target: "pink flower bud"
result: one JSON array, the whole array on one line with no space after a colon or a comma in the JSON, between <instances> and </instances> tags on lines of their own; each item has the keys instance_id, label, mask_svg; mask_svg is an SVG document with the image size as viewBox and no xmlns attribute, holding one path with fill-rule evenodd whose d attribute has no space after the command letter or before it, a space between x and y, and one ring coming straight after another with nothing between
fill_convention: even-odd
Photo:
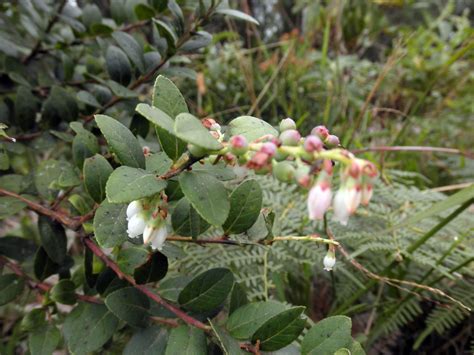
<instances>
[{"instance_id":1,"label":"pink flower bud","mask_svg":"<svg viewBox=\"0 0 474 355\"><path fill-rule=\"evenodd\" d=\"M265 153L272 157L275 155L277 148L275 144L271 142L267 142L263 144L260 150L260 151Z\"/></svg>"},{"instance_id":2,"label":"pink flower bud","mask_svg":"<svg viewBox=\"0 0 474 355\"><path fill-rule=\"evenodd\" d=\"M373 186L371 183L367 183L363 185L362 184L361 195L361 203L364 205L368 205L372 197L373 193Z\"/></svg>"},{"instance_id":3,"label":"pink flower bud","mask_svg":"<svg viewBox=\"0 0 474 355\"><path fill-rule=\"evenodd\" d=\"M336 147L340 145L340 141L338 137L335 135L330 135L326 138L325 143L330 147Z\"/></svg>"},{"instance_id":4,"label":"pink flower bud","mask_svg":"<svg viewBox=\"0 0 474 355\"><path fill-rule=\"evenodd\" d=\"M294 146L296 146L299 142L301 138L301 137L300 133L296 130L285 130L287 131L283 131L280 135L279 138L283 145Z\"/></svg>"},{"instance_id":5,"label":"pink flower bud","mask_svg":"<svg viewBox=\"0 0 474 355\"><path fill-rule=\"evenodd\" d=\"M306 138L304 142L304 148L306 152L311 153L317 151L321 151L323 148L323 143L319 137L317 136L311 135L307 137Z\"/></svg>"},{"instance_id":6,"label":"pink flower bud","mask_svg":"<svg viewBox=\"0 0 474 355\"><path fill-rule=\"evenodd\" d=\"M332 195L330 184L325 181L322 181L313 186L310 191L308 197L307 203L309 218L313 220L322 220L326 211L329 207L331 203Z\"/></svg>"},{"instance_id":7,"label":"pink flower bud","mask_svg":"<svg viewBox=\"0 0 474 355\"><path fill-rule=\"evenodd\" d=\"M248 144L247 140L244 136L240 135L235 135L237 136L232 136L229 141L231 150L232 153L236 155L241 155L246 153L248 149Z\"/></svg>"},{"instance_id":8,"label":"pink flower bud","mask_svg":"<svg viewBox=\"0 0 474 355\"><path fill-rule=\"evenodd\" d=\"M325 140L329 135L329 131L325 126L321 125L313 128L311 132L311 135L314 135L319 137L323 140Z\"/></svg>"},{"instance_id":9,"label":"pink flower bud","mask_svg":"<svg viewBox=\"0 0 474 355\"><path fill-rule=\"evenodd\" d=\"M212 118L208 117L201 120L202 125L208 129L212 129L210 128L217 122Z\"/></svg>"},{"instance_id":10,"label":"pink flower bud","mask_svg":"<svg viewBox=\"0 0 474 355\"><path fill-rule=\"evenodd\" d=\"M270 156L266 153L260 151L255 153L247 164L247 167L250 169L258 170L263 168L267 166L269 162Z\"/></svg>"}]
</instances>

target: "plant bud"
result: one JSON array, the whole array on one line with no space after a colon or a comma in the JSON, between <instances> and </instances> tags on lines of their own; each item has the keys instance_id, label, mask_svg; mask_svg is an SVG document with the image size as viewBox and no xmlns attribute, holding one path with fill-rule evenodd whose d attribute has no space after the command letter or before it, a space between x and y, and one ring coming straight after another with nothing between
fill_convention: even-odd
<instances>
[{"instance_id":1,"label":"plant bud","mask_svg":"<svg viewBox=\"0 0 474 355\"><path fill-rule=\"evenodd\" d=\"M213 123L210 127L210 130L213 131L219 131L221 130L221 126L217 123Z\"/></svg>"},{"instance_id":2,"label":"plant bud","mask_svg":"<svg viewBox=\"0 0 474 355\"><path fill-rule=\"evenodd\" d=\"M232 153L238 156L245 154L248 150L248 144L247 140L244 136L240 135L235 135L237 136L232 136L229 141L230 145L230 149Z\"/></svg>"},{"instance_id":3,"label":"plant bud","mask_svg":"<svg viewBox=\"0 0 474 355\"><path fill-rule=\"evenodd\" d=\"M145 221L139 214L135 214L134 216L129 219L127 232L129 237L131 238L135 238L142 234L143 234L144 231L146 226L146 222Z\"/></svg>"},{"instance_id":4,"label":"plant bud","mask_svg":"<svg viewBox=\"0 0 474 355\"><path fill-rule=\"evenodd\" d=\"M283 145L294 146L298 145L299 141L300 141L301 137L300 133L296 130L286 130L281 133L279 137Z\"/></svg>"},{"instance_id":5,"label":"plant bud","mask_svg":"<svg viewBox=\"0 0 474 355\"><path fill-rule=\"evenodd\" d=\"M205 149L200 147L193 144L188 144L187 148L188 148L189 153L194 157L199 158L206 156L208 153L209 152Z\"/></svg>"},{"instance_id":6,"label":"plant bud","mask_svg":"<svg viewBox=\"0 0 474 355\"><path fill-rule=\"evenodd\" d=\"M336 147L340 145L340 141L338 137L335 135L330 135L326 138L325 143L331 148Z\"/></svg>"},{"instance_id":7,"label":"plant bud","mask_svg":"<svg viewBox=\"0 0 474 355\"><path fill-rule=\"evenodd\" d=\"M319 137L314 135L307 136L304 142L304 148L306 152L310 153L320 151L323 149L323 143Z\"/></svg>"},{"instance_id":8,"label":"plant bud","mask_svg":"<svg viewBox=\"0 0 474 355\"><path fill-rule=\"evenodd\" d=\"M324 258L323 261L324 266L324 270L329 271L331 271L335 265L336 261L335 255L334 251L331 250L330 249Z\"/></svg>"},{"instance_id":9,"label":"plant bud","mask_svg":"<svg viewBox=\"0 0 474 355\"><path fill-rule=\"evenodd\" d=\"M281 121L279 126L280 132L281 132L289 130L295 130L296 128L296 124L294 120L290 118L286 118Z\"/></svg>"},{"instance_id":10,"label":"plant bud","mask_svg":"<svg viewBox=\"0 0 474 355\"><path fill-rule=\"evenodd\" d=\"M142 208L141 204L137 199L136 201L132 201L127 207L126 213L127 217L127 220L131 219L132 217L140 212L141 212Z\"/></svg>"},{"instance_id":11,"label":"plant bud","mask_svg":"<svg viewBox=\"0 0 474 355\"><path fill-rule=\"evenodd\" d=\"M277 150L277 148L275 144L271 142L267 142L263 144L260 150L260 151L265 153L272 157L274 156Z\"/></svg>"},{"instance_id":12,"label":"plant bud","mask_svg":"<svg viewBox=\"0 0 474 355\"><path fill-rule=\"evenodd\" d=\"M311 189L309 193L307 203L309 218L313 220L322 220L325 213L331 204L332 194L329 182L323 180L317 182Z\"/></svg>"},{"instance_id":13,"label":"plant bud","mask_svg":"<svg viewBox=\"0 0 474 355\"><path fill-rule=\"evenodd\" d=\"M311 132L311 135L314 135L320 137L320 139L324 140L329 136L329 132L327 128L325 126L321 125L313 128Z\"/></svg>"},{"instance_id":14,"label":"plant bud","mask_svg":"<svg viewBox=\"0 0 474 355\"><path fill-rule=\"evenodd\" d=\"M282 162L276 163L273 168L273 174L275 178L282 182L290 182L293 180L295 173L295 169L293 165L289 162L288 161L284 161Z\"/></svg>"}]
</instances>

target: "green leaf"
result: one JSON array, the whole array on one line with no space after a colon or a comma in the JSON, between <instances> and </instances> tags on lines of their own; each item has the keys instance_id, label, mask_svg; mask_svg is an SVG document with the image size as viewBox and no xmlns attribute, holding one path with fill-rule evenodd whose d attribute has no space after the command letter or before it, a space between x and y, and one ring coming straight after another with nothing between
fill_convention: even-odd
<instances>
[{"instance_id":1,"label":"green leaf","mask_svg":"<svg viewBox=\"0 0 474 355\"><path fill-rule=\"evenodd\" d=\"M176 52L177 35L173 27L171 27L168 23L158 19L154 18L152 20L155 24L158 31L161 37L165 38L165 39L167 43L167 55L170 56L174 55Z\"/></svg>"},{"instance_id":2,"label":"green leaf","mask_svg":"<svg viewBox=\"0 0 474 355\"><path fill-rule=\"evenodd\" d=\"M17 213L24 209L27 206L25 202L21 201L14 197L6 196L2 197L0 197L0 220L4 219Z\"/></svg>"},{"instance_id":3,"label":"green leaf","mask_svg":"<svg viewBox=\"0 0 474 355\"><path fill-rule=\"evenodd\" d=\"M8 303L12 301L19 295L22 293L25 284L23 279L13 274L0 275L0 306Z\"/></svg>"},{"instance_id":4,"label":"green leaf","mask_svg":"<svg viewBox=\"0 0 474 355\"><path fill-rule=\"evenodd\" d=\"M61 335L58 329L54 326L48 326L37 329L30 334L28 338L28 345L31 355L51 355L57 347L61 339Z\"/></svg>"},{"instance_id":5,"label":"green leaf","mask_svg":"<svg viewBox=\"0 0 474 355\"><path fill-rule=\"evenodd\" d=\"M229 198L226 190L222 183L209 174L190 172L185 172L180 174L179 181L183 193L200 215L210 224L219 226L225 222L228 216L230 208Z\"/></svg>"},{"instance_id":6,"label":"green leaf","mask_svg":"<svg viewBox=\"0 0 474 355\"><path fill-rule=\"evenodd\" d=\"M183 276L179 276L171 278L167 278L159 284L159 292L162 297L176 304L178 301L179 294L186 285L191 281L190 277L182 275Z\"/></svg>"},{"instance_id":7,"label":"green leaf","mask_svg":"<svg viewBox=\"0 0 474 355\"><path fill-rule=\"evenodd\" d=\"M175 207L172 214L171 219L173 229L177 235L188 236L195 238L206 231L210 226L196 211L189 202L186 198L182 198Z\"/></svg>"},{"instance_id":8,"label":"green leaf","mask_svg":"<svg viewBox=\"0 0 474 355\"><path fill-rule=\"evenodd\" d=\"M141 46L129 33L123 32L118 31L113 33L112 36L114 39L138 69L141 73L145 73L145 67L143 55L143 50Z\"/></svg>"},{"instance_id":9,"label":"green leaf","mask_svg":"<svg viewBox=\"0 0 474 355\"><path fill-rule=\"evenodd\" d=\"M168 269L168 258L162 253L157 251L149 256L148 261L139 267L135 269L134 273L134 277L135 281L139 284L144 284L158 281L162 279L166 276Z\"/></svg>"},{"instance_id":10,"label":"green leaf","mask_svg":"<svg viewBox=\"0 0 474 355\"><path fill-rule=\"evenodd\" d=\"M110 117L103 115L95 115L96 122L106 139L111 150L117 157L121 164L137 168L145 168L145 160L142 149L137 139L133 135L127 127Z\"/></svg>"},{"instance_id":11,"label":"green leaf","mask_svg":"<svg viewBox=\"0 0 474 355\"><path fill-rule=\"evenodd\" d=\"M64 121L73 121L77 119L79 111L75 98L66 90L58 86L53 86L49 95L43 105L42 112L42 116L41 120L51 126L55 126Z\"/></svg>"},{"instance_id":12,"label":"green leaf","mask_svg":"<svg viewBox=\"0 0 474 355\"><path fill-rule=\"evenodd\" d=\"M366 353L359 342L353 340L350 347L349 346L350 355L366 355Z\"/></svg>"},{"instance_id":13,"label":"green leaf","mask_svg":"<svg viewBox=\"0 0 474 355\"><path fill-rule=\"evenodd\" d=\"M233 313L236 310L245 305L249 303L249 301L246 293L244 289L240 284L236 282L233 287L231 294L231 296L229 308L229 315Z\"/></svg>"},{"instance_id":14,"label":"green leaf","mask_svg":"<svg viewBox=\"0 0 474 355\"><path fill-rule=\"evenodd\" d=\"M37 190L40 195L48 199L54 199L61 188L62 189L79 185L81 182L73 166L69 163L65 161L49 160L45 160L40 163L36 170L34 177L34 183Z\"/></svg>"},{"instance_id":15,"label":"green leaf","mask_svg":"<svg viewBox=\"0 0 474 355\"><path fill-rule=\"evenodd\" d=\"M136 15L139 20L148 20L154 17L155 13L154 9L149 6L145 4L139 4L135 6L134 11Z\"/></svg>"},{"instance_id":16,"label":"green leaf","mask_svg":"<svg viewBox=\"0 0 474 355\"><path fill-rule=\"evenodd\" d=\"M86 159L84 163L83 172L85 189L94 200L95 202L100 203L105 199L106 195L106 184L109 178L113 171L113 169L109 162L102 156L97 154L92 157Z\"/></svg>"},{"instance_id":17,"label":"green leaf","mask_svg":"<svg viewBox=\"0 0 474 355\"><path fill-rule=\"evenodd\" d=\"M250 22L256 25L259 25L259 22L253 17L243 12L237 10L226 8L219 8L215 10L215 14L216 13L232 17L236 19L248 22Z\"/></svg>"},{"instance_id":18,"label":"green leaf","mask_svg":"<svg viewBox=\"0 0 474 355\"><path fill-rule=\"evenodd\" d=\"M278 131L269 124L262 120L255 117L249 116L241 116L236 118L229 123L227 132L226 133L227 138L236 135L242 135L250 142L254 141L259 138L266 135L272 135L276 137L278 136Z\"/></svg>"},{"instance_id":19,"label":"green leaf","mask_svg":"<svg viewBox=\"0 0 474 355\"><path fill-rule=\"evenodd\" d=\"M35 308L30 311L31 312L26 313L22 319L20 324L21 330L31 332L39 328L43 328L46 324L46 313L44 309L39 308Z\"/></svg>"},{"instance_id":20,"label":"green leaf","mask_svg":"<svg viewBox=\"0 0 474 355\"><path fill-rule=\"evenodd\" d=\"M186 309L198 312L204 312L213 310L223 303L232 289L234 281L234 277L231 271L225 268L215 268L202 273L193 279L180 293L177 301Z\"/></svg>"},{"instance_id":21,"label":"green leaf","mask_svg":"<svg viewBox=\"0 0 474 355\"><path fill-rule=\"evenodd\" d=\"M473 185L461 190L445 199L434 204L427 209L414 214L397 224L391 229L397 229L402 227L406 227L414 224L426 218L434 216L439 214L454 207L462 204L472 198L474 198L474 185Z\"/></svg>"},{"instance_id":22,"label":"green leaf","mask_svg":"<svg viewBox=\"0 0 474 355\"><path fill-rule=\"evenodd\" d=\"M100 246L104 248L108 248L118 246L127 240L128 236L127 231L126 213L127 205L123 204L112 204L107 201L103 201L99 208L97 210L95 214L93 223L95 236Z\"/></svg>"},{"instance_id":23,"label":"green leaf","mask_svg":"<svg viewBox=\"0 0 474 355\"><path fill-rule=\"evenodd\" d=\"M180 113L189 113L188 108L185 100L183 96L179 90L173 82L169 79L164 76L159 75L156 80L154 84L153 94L152 99L152 105L165 113L173 119Z\"/></svg>"},{"instance_id":24,"label":"green leaf","mask_svg":"<svg viewBox=\"0 0 474 355\"><path fill-rule=\"evenodd\" d=\"M35 96L31 93L30 89L23 86L20 86L17 92L15 103L15 118L16 122L22 130L26 131L31 129L35 126L36 114L38 110L38 102Z\"/></svg>"},{"instance_id":25,"label":"green leaf","mask_svg":"<svg viewBox=\"0 0 474 355\"><path fill-rule=\"evenodd\" d=\"M230 334L235 338L241 340L248 339L268 320L280 313L286 311L286 306L280 303L273 301L267 301L265 302L256 302L245 305L234 311L230 316L227 322L226 327Z\"/></svg>"},{"instance_id":26,"label":"green leaf","mask_svg":"<svg viewBox=\"0 0 474 355\"><path fill-rule=\"evenodd\" d=\"M146 157L146 169L147 171L157 175L162 175L166 173L172 166L173 163L165 153L161 152L160 152Z\"/></svg>"},{"instance_id":27,"label":"green leaf","mask_svg":"<svg viewBox=\"0 0 474 355\"><path fill-rule=\"evenodd\" d=\"M232 233L237 234L247 231L257 220L262 206L262 197L263 199L262 191L259 184L256 180L248 180L241 183L230 195L230 211L228 217L223 226L223 228L226 234Z\"/></svg>"},{"instance_id":28,"label":"green leaf","mask_svg":"<svg viewBox=\"0 0 474 355\"><path fill-rule=\"evenodd\" d=\"M94 155L99 152L100 148L96 137L90 132L83 128L82 124L77 122L71 122L70 127L76 132L76 136L74 137L72 146L73 158L77 166L81 169L83 168L83 164L85 159Z\"/></svg>"},{"instance_id":29,"label":"green leaf","mask_svg":"<svg viewBox=\"0 0 474 355\"><path fill-rule=\"evenodd\" d=\"M40 247L35 255L34 264L34 273L37 279L43 280L52 275L58 272L61 266L57 264L51 260L43 247Z\"/></svg>"},{"instance_id":30,"label":"green leaf","mask_svg":"<svg viewBox=\"0 0 474 355\"><path fill-rule=\"evenodd\" d=\"M150 307L150 303L148 297L135 288L133 287L129 287L120 289L109 294L105 300L105 303L107 307L115 316L133 326L142 327L146 326L148 322L148 311Z\"/></svg>"},{"instance_id":31,"label":"green leaf","mask_svg":"<svg viewBox=\"0 0 474 355\"><path fill-rule=\"evenodd\" d=\"M106 58L107 70L111 79L121 84L122 85L126 86L130 83L132 76L132 70L131 65L125 53L119 48L112 45L108 47L106 54Z\"/></svg>"},{"instance_id":32,"label":"green leaf","mask_svg":"<svg viewBox=\"0 0 474 355\"><path fill-rule=\"evenodd\" d=\"M215 164L208 162L203 163L205 164L197 164L193 166L193 172L203 172L209 174L213 176L217 179L223 181L228 181L233 180L237 177L232 168L227 167L224 162L219 162Z\"/></svg>"},{"instance_id":33,"label":"green leaf","mask_svg":"<svg viewBox=\"0 0 474 355\"><path fill-rule=\"evenodd\" d=\"M33 256L37 248L35 243L31 240L25 238L9 236L0 238L0 254L12 259L20 261L24 261Z\"/></svg>"},{"instance_id":34,"label":"green leaf","mask_svg":"<svg viewBox=\"0 0 474 355\"><path fill-rule=\"evenodd\" d=\"M302 342L301 347L302 354L333 355L338 349L350 346L352 341L351 332L351 325L352 327L351 319L345 316L333 316L322 320L312 327L305 336Z\"/></svg>"},{"instance_id":35,"label":"green leaf","mask_svg":"<svg viewBox=\"0 0 474 355\"><path fill-rule=\"evenodd\" d=\"M260 340L260 349L267 351L274 351L282 348L290 344L295 340L296 340L305 327L306 320L300 317L306 307L293 307L278 314L269 319L256 330L252 337L252 342L255 343Z\"/></svg>"},{"instance_id":36,"label":"green leaf","mask_svg":"<svg viewBox=\"0 0 474 355\"><path fill-rule=\"evenodd\" d=\"M77 297L75 291L75 286L74 282L68 279L62 279L58 283L54 285L50 292L50 296L53 301L64 304L71 305L76 303Z\"/></svg>"},{"instance_id":37,"label":"green leaf","mask_svg":"<svg viewBox=\"0 0 474 355\"><path fill-rule=\"evenodd\" d=\"M119 322L117 318L109 311L105 305L99 304L82 303L67 315L63 327L63 331L64 337L68 345L69 350L76 355L80 355L95 351L99 349L111 338L118 328Z\"/></svg>"},{"instance_id":38,"label":"green leaf","mask_svg":"<svg viewBox=\"0 0 474 355\"><path fill-rule=\"evenodd\" d=\"M113 171L108 180L106 186L106 193L108 201L112 203L126 203L155 195L163 190L167 186L166 180L158 179L155 174L149 173L144 170L123 166Z\"/></svg>"},{"instance_id":39,"label":"green leaf","mask_svg":"<svg viewBox=\"0 0 474 355\"><path fill-rule=\"evenodd\" d=\"M166 329L155 325L135 332L131 339L127 344L124 350L123 355L135 355L139 354L154 355L160 355L164 354L168 340L168 333Z\"/></svg>"},{"instance_id":40,"label":"green leaf","mask_svg":"<svg viewBox=\"0 0 474 355\"><path fill-rule=\"evenodd\" d=\"M130 247L129 249L121 249L117 257L117 263L122 271L127 274L132 275L135 269L146 262L148 258L148 253L145 249L136 247Z\"/></svg>"},{"instance_id":41,"label":"green leaf","mask_svg":"<svg viewBox=\"0 0 474 355\"><path fill-rule=\"evenodd\" d=\"M207 355L207 346L206 337L204 331L194 327L190 327L186 325L185 325L172 329L169 336L168 343L166 349L165 355Z\"/></svg>"},{"instance_id":42,"label":"green leaf","mask_svg":"<svg viewBox=\"0 0 474 355\"><path fill-rule=\"evenodd\" d=\"M222 328L210 322L213 331L218 341L218 344L223 351L224 354L229 355L243 355L247 353L240 349L240 345L239 345L238 341L233 338Z\"/></svg>"},{"instance_id":43,"label":"green leaf","mask_svg":"<svg viewBox=\"0 0 474 355\"><path fill-rule=\"evenodd\" d=\"M76 98L78 101L95 108L101 108L101 105L97 100L95 96L88 92L83 90L82 90L77 93Z\"/></svg>"},{"instance_id":44,"label":"green leaf","mask_svg":"<svg viewBox=\"0 0 474 355\"><path fill-rule=\"evenodd\" d=\"M166 113L158 108L145 104L138 104L135 110L149 121L155 125L156 131L162 148L169 157L175 162L183 153L186 149L186 143L176 137L174 130L174 120Z\"/></svg>"},{"instance_id":45,"label":"green leaf","mask_svg":"<svg viewBox=\"0 0 474 355\"><path fill-rule=\"evenodd\" d=\"M40 237L41 244L51 260L58 264L62 264L66 256L67 250L67 240L64 228L60 223L53 221L49 218L41 215L38 220L38 226Z\"/></svg>"},{"instance_id":46,"label":"green leaf","mask_svg":"<svg viewBox=\"0 0 474 355\"><path fill-rule=\"evenodd\" d=\"M174 128L176 136L184 141L195 145L206 150L217 151L223 148L222 144L215 138L211 134L202 124L197 118L192 115L188 113L181 113L175 118Z\"/></svg>"}]
</instances>

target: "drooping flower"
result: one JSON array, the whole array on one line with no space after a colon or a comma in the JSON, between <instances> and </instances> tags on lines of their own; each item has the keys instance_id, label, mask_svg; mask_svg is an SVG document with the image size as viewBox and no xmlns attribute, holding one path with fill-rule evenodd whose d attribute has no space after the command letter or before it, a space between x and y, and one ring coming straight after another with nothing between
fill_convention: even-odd
<instances>
[{"instance_id":1,"label":"drooping flower","mask_svg":"<svg viewBox=\"0 0 474 355\"><path fill-rule=\"evenodd\" d=\"M323 260L324 268L324 270L329 271L331 271L335 265L336 261L335 255L334 251L330 249L326 255Z\"/></svg>"},{"instance_id":2,"label":"drooping flower","mask_svg":"<svg viewBox=\"0 0 474 355\"><path fill-rule=\"evenodd\" d=\"M128 220L138 213L141 212L142 208L140 201L136 200L137 201L132 201L128 206L126 212L127 216L127 220Z\"/></svg>"},{"instance_id":3,"label":"drooping flower","mask_svg":"<svg viewBox=\"0 0 474 355\"><path fill-rule=\"evenodd\" d=\"M152 249L157 250L162 250L163 245L167 237L168 233L166 227L167 226L162 226L162 227L155 231L155 234L151 241L151 245Z\"/></svg>"},{"instance_id":4,"label":"drooping flower","mask_svg":"<svg viewBox=\"0 0 474 355\"><path fill-rule=\"evenodd\" d=\"M129 237L131 238L135 238L142 234L143 234L144 231L146 226L146 222L142 216L138 213L137 213L130 218L128 222L128 227L127 232Z\"/></svg>"},{"instance_id":5,"label":"drooping flower","mask_svg":"<svg viewBox=\"0 0 474 355\"><path fill-rule=\"evenodd\" d=\"M309 218L313 220L322 220L326 211L329 207L331 203L332 195L331 188L329 183L325 181L317 182L311 189L308 198L307 203Z\"/></svg>"},{"instance_id":6,"label":"drooping flower","mask_svg":"<svg viewBox=\"0 0 474 355\"><path fill-rule=\"evenodd\" d=\"M347 225L348 220L350 215L349 209L347 208L346 201L346 195L347 193L345 189L341 188L337 192L335 196L334 201L333 207L334 211L333 220L340 222L343 225Z\"/></svg>"}]
</instances>

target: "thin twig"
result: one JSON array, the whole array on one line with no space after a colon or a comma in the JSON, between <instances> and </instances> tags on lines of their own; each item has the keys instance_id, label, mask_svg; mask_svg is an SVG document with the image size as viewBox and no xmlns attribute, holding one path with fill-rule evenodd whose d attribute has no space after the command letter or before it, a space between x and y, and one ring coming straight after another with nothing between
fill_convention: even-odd
<instances>
[{"instance_id":1,"label":"thin twig","mask_svg":"<svg viewBox=\"0 0 474 355\"><path fill-rule=\"evenodd\" d=\"M208 331L211 329L209 326L192 317L173 305L164 300L159 294L154 292L144 285L138 284L135 282L134 278L122 272L117 264L108 257L89 237L83 237L83 243L99 258L121 279L126 281L138 290L160 305L167 309L188 324L203 330Z\"/></svg>"},{"instance_id":2,"label":"thin twig","mask_svg":"<svg viewBox=\"0 0 474 355\"><path fill-rule=\"evenodd\" d=\"M14 273L18 276L26 280L28 286L32 289L37 290L43 293L49 292L53 286L47 283L43 282L38 282L36 281L23 271L20 265L10 261L6 258L0 255L0 264L7 267ZM92 296L84 295L76 293L76 297L84 302L102 304L102 301Z\"/></svg>"}]
</instances>

